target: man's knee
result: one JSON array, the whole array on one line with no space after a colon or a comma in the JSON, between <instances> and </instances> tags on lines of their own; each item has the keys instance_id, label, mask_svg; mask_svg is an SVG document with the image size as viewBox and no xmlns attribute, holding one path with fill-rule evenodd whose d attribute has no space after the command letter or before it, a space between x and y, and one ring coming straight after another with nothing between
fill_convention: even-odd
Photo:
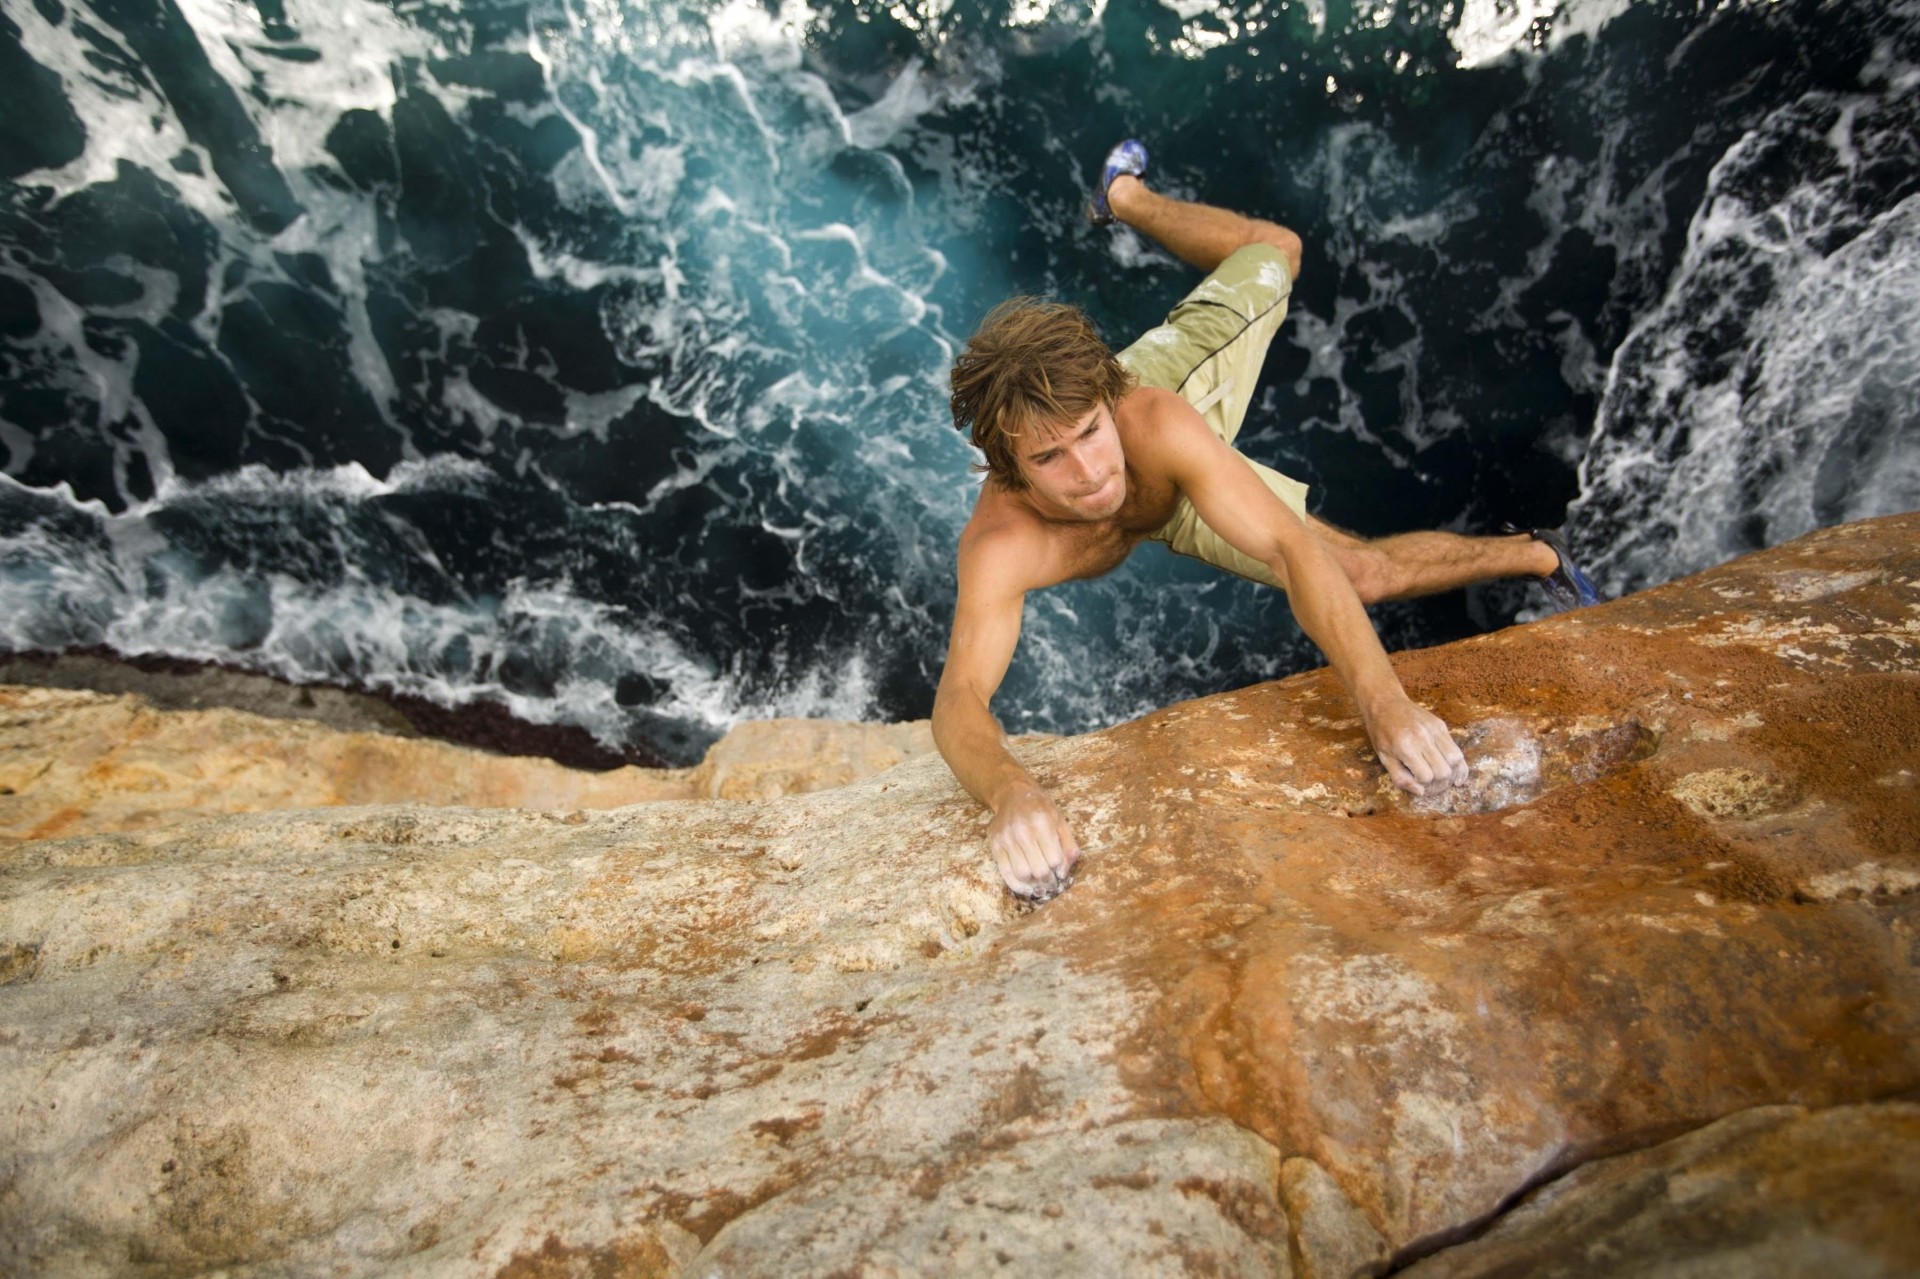
<instances>
[{"instance_id":1,"label":"man's knee","mask_svg":"<svg viewBox=\"0 0 1920 1279\"><path fill-rule=\"evenodd\" d=\"M1259 219L1251 219L1255 242L1271 245L1279 250L1287 262L1291 278L1298 278L1303 258L1303 244L1299 236L1291 230L1279 224Z\"/></svg>"},{"instance_id":2,"label":"man's knee","mask_svg":"<svg viewBox=\"0 0 1920 1279\"><path fill-rule=\"evenodd\" d=\"M1330 550L1363 604L1374 604L1391 596L1395 588L1392 566L1389 558L1368 543L1355 539L1332 544Z\"/></svg>"}]
</instances>

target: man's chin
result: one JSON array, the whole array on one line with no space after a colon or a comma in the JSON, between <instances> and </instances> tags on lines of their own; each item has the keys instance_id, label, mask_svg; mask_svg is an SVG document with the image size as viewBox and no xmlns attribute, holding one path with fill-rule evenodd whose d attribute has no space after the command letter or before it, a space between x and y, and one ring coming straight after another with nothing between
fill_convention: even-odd
<instances>
[{"instance_id":1,"label":"man's chin","mask_svg":"<svg viewBox=\"0 0 1920 1279\"><path fill-rule=\"evenodd\" d=\"M1116 483L1110 486L1111 492L1105 486L1078 504L1078 508L1086 518L1095 520L1109 518L1118 512L1124 503L1125 495L1124 485Z\"/></svg>"}]
</instances>

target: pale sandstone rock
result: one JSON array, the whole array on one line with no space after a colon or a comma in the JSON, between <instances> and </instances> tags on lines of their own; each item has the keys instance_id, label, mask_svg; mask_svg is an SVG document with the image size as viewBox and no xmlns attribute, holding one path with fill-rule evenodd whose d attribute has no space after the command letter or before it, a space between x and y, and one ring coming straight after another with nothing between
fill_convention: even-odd
<instances>
[{"instance_id":1,"label":"pale sandstone rock","mask_svg":"<svg viewBox=\"0 0 1920 1279\"><path fill-rule=\"evenodd\" d=\"M1294 1272L1298 1279L1368 1279L1386 1272L1392 1249L1348 1197L1336 1181L1313 1160L1298 1157L1285 1160L1280 1175L1280 1197L1294 1227Z\"/></svg>"},{"instance_id":2,"label":"pale sandstone rock","mask_svg":"<svg viewBox=\"0 0 1920 1279\"><path fill-rule=\"evenodd\" d=\"M1394 661L1409 686L1475 743L1475 783L1440 804L1404 798L1381 781L1346 698L1326 671L1181 705L1102 733L1017 747L1075 824L1087 852L1075 888L1037 911L1007 897L983 851L984 815L932 755L836 789L760 803L661 802L596 813L388 807L211 818L168 828L14 843L0 857L0 1266L24 1273L446 1274L1277 1274L1410 1259L1473 1234L1531 1186L1755 1106L1844 1107L1920 1089L1920 785L1920 621L1920 516L1839 528L1642 596ZM1912 1215L1863 1213L1853 1244L1899 1258L1920 1234ZM1686 804L1687 777L1767 778L1764 805ZM1793 1201L1806 1186L1762 1177L1752 1193Z\"/></svg>"},{"instance_id":3,"label":"pale sandstone rock","mask_svg":"<svg viewBox=\"0 0 1920 1279\"><path fill-rule=\"evenodd\" d=\"M0 845L17 840L147 829L211 814L369 804L600 809L653 800L711 798L765 799L843 784L933 750L928 722L884 725L786 719L742 724L714 745L701 765L688 769L584 772L536 759L503 756L379 732L339 732L312 721L294 721L229 710L157 711L141 696L0 685Z\"/></svg>"},{"instance_id":4,"label":"pale sandstone rock","mask_svg":"<svg viewBox=\"0 0 1920 1279\"><path fill-rule=\"evenodd\" d=\"M909 758L935 751L929 720L892 724L862 724L819 720L779 719L741 723L713 746L691 776L694 793L705 798L765 800L831 788L890 768Z\"/></svg>"}]
</instances>

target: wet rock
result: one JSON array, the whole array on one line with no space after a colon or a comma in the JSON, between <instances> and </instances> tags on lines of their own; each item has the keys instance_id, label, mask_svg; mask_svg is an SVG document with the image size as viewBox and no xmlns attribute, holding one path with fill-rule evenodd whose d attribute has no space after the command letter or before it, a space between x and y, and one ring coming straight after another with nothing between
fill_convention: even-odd
<instances>
[{"instance_id":1,"label":"wet rock","mask_svg":"<svg viewBox=\"0 0 1920 1279\"><path fill-rule=\"evenodd\" d=\"M224 816L0 845L0 1135L10 1177L0 1196L0 1266L31 1274L235 1268L450 1274L1363 1274L1512 1237L1509 1273L1543 1273L1570 1249L1683 1259L1694 1243L1673 1187L1705 1186L1729 1241L1837 1240L1866 1258L1910 1258L1920 1226L1869 1190L1835 1227L1841 1192L1783 1172L1741 1171L1707 1126L1760 1107L1803 1118L1741 1131L1773 1152L1753 1168L1827 1167L1836 1186L1864 1175L1844 1154L1855 1137L1906 1200L1915 1136L1904 1111L1849 1112L1920 1087L1920 516L1837 528L1638 597L1394 660L1411 690L1470 738L1483 780L1454 808L1405 802L1382 783L1347 698L1326 671L1179 705L1101 733L1015 746L1074 823L1086 851L1073 889L1039 908L1009 898L983 851L984 816L932 754L840 787L753 803L710 800L540 812L400 805ZM129 777L143 711L99 707L92 756ZM1657 1175L1622 1163L1689 1132L1706 1142ZM1552 1209L1581 1176L1599 1179L1591 1213ZM42 782L18 769L11 803Z\"/></svg>"}]
</instances>

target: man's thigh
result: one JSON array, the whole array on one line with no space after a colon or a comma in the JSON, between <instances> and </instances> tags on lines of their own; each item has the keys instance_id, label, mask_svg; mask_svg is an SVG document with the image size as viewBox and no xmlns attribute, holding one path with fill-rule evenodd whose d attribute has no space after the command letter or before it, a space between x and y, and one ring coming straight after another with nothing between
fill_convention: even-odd
<instances>
[{"instance_id":1,"label":"man's thigh","mask_svg":"<svg viewBox=\"0 0 1920 1279\"><path fill-rule=\"evenodd\" d=\"M1259 242L1239 249L1174 307L1164 322L1118 354L1145 384L1175 391L1196 408L1218 436L1231 444L1239 434L1270 343L1286 315L1291 283L1282 253L1273 246Z\"/></svg>"}]
</instances>

